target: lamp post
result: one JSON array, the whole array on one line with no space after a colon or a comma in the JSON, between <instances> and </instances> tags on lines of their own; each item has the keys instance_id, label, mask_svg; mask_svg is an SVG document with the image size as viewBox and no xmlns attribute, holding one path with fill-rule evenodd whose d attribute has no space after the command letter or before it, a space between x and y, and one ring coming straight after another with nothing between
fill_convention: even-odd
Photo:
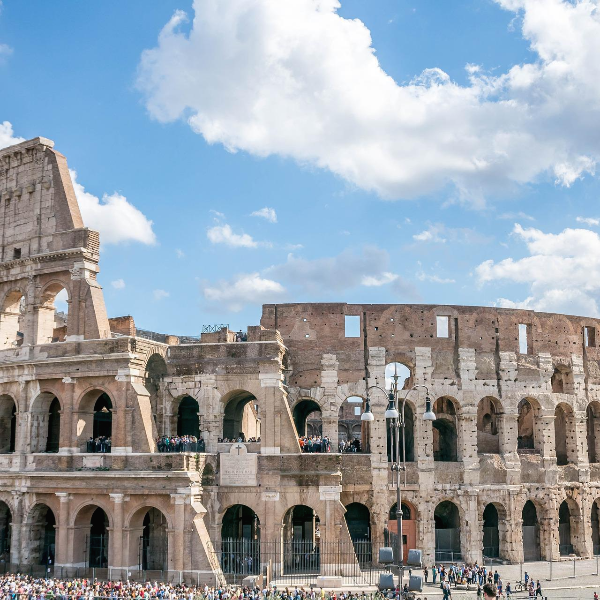
<instances>
[{"instance_id":1,"label":"lamp post","mask_svg":"<svg viewBox=\"0 0 600 600\"><path fill-rule=\"evenodd\" d=\"M432 405L427 386L418 384L408 390L402 399L401 406L398 394L398 375L396 366L393 377L393 383L389 392L376 385L368 387L364 413L360 416L362 421L373 421L374 417L370 408L369 390L377 388L388 396L388 404L385 414L386 421L390 421L390 426L394 431L394 445L395 453L392 449L392 461L391 469L392 473L396 472L397 496L396 509L397 531L397 558L400 574L399 587L402 588L404 560L403 553L403 538L400 475L400 470L404 471L404 485L406 485L405 428L405 405L410 393L419 388L424 388L426 392L426 404L425 411L422 417L424 421L435 421L436 417L432 409ZM402 429L402 464L400 464L399 444L400 440L400 429Z\"/></svg>"}]
</instances>

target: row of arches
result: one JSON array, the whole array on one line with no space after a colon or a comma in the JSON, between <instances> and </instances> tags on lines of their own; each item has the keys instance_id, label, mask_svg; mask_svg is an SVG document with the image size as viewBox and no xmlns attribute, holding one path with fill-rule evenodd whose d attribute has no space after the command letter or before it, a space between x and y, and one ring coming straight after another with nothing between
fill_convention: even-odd
<instances>
[{"instance_id":1,"label":"row of arches","mask_svg":"<svg viewBox=\"0 0 600 600\"><path fill-rule=\"evenodd\" d=\"M128 565L137 565L140 570L167 570L168 546L166 516L156 507L144 507L137 510L132 516L129 522L129 530L134 534L130 537ZM102 508L92 504L82 508L75 517L73 529L73 563L80 566L99 568L106 568L109 564L109 542L110 528L108 516ZM26 519L28 540L26 545L28 554L25 563L33 565L47 565L54 564L56 557L57 522L55 514L49 506L40 503L33 507ZM11 563L10 556L12 540L12 514L7 504L0 500L0 562Z\"/></svg>"}]
</instances>

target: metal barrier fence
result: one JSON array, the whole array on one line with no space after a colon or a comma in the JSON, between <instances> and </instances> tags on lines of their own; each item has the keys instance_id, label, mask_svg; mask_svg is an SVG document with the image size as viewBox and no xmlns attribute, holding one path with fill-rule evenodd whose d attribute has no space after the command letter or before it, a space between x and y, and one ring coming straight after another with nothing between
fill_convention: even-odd
<instances>
[{"instance_id":1,"label":"metal barrier fence","mask_svg":"<svg viewBox=\"0 0 600 600\"><path fill-rule=\"evenodd\" d=\"M163 453L181 453L186 452L201 453L205 453L206 451L205 443L195 442L190 442L175 444L170 444L167 446L163 443L159 442L157 445L158 452Z\"/></svg>"}]
</instances>

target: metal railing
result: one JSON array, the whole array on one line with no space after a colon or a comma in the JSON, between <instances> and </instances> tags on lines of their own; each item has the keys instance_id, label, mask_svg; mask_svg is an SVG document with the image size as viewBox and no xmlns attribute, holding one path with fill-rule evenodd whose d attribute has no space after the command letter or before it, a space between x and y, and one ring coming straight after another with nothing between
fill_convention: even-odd
<instances>
[{"instance_id":1,"label":"metal railing","mask_svg":"<svg viewBox=\"0 0 600 600\"><path fill-rule=\"evenodd\" d=\"M224 329L229 331L229 324L214 324L212 325L202 325L201 333L216 333Z\"/></svg>"}]
</instances>

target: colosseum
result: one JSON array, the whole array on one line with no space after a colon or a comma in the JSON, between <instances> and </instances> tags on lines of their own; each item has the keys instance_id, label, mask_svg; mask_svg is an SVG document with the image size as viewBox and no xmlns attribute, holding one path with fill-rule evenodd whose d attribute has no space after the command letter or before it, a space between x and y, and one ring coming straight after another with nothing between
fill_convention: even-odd
<instances>
[{"instance_id":1,"label":"colosseum","mask_svg":"<svg viewBox=\"0 0 600 600\"><path fill-rule=\"evenodd\" d=\"M158 570L168 577L213 582L238 574L270 572L273 578L296 572L335 575L364 570L376 562L376 550L395 536L396 481L390 467L393 450L384 414L391 370L402 372L401 399L406 397L404 471L400 479L405 549L420 548L427 564L437 560L481 561L484 555L511 562L600 554L600 359L596 319L509 309L438 305L264 304L260 324L249 326L243 335L215 325L196 337L179 337L137 329L131 316L108 318L99 281L99 235L83 223L65 159L47 138L36 138L0 151L1 253L0 296L0 560L19 570L51 567L64 575L105 568L111 578ZM329 439L330 452L302 452L299 438L307 433ZM426 399L430 397L437 420L423 421ZM175 451L165 452L164 436L180 440ZM59 293L66 297L67 312L56 310ZM361 420L368 398L374 421Z\"/></svg>"}]
</instances>

